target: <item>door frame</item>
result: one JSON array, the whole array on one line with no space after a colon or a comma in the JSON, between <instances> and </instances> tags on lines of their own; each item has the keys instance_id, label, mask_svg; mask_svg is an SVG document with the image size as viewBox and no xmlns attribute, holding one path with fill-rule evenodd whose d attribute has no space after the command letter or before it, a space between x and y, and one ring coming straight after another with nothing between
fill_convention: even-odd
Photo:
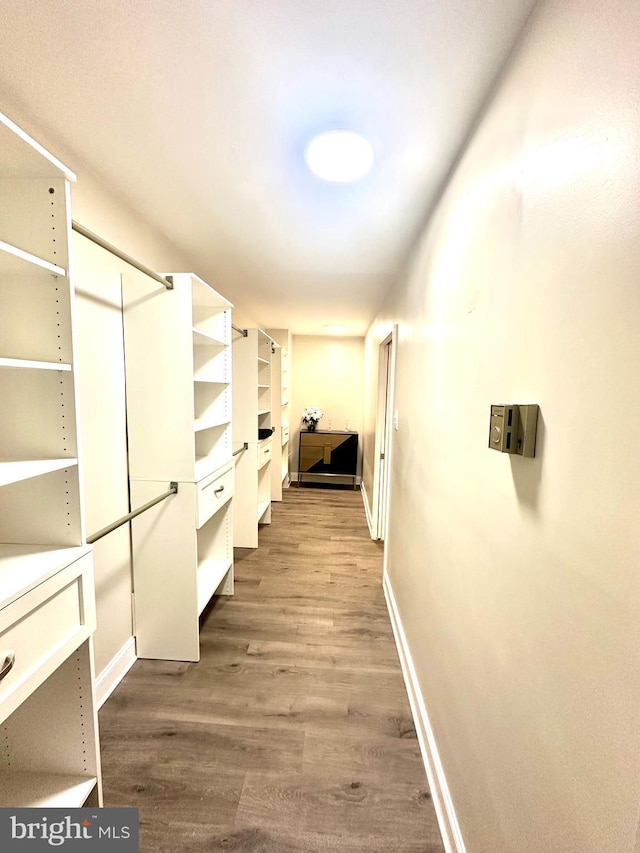
<instances>
[{"instance_id":1,"label":"door frame","mask_svg":"<svg viewBox=\"0 0 640 853\"><path fill-rule=\"evenodd\" d=\"M394 324L391 331L378 343L378 372L374 460L374 476L372 526L372 538L386 541L388 528L389 490L393 443L392 437L393 433L397 337L397 324Z\"/></svg>"}]
</instances>

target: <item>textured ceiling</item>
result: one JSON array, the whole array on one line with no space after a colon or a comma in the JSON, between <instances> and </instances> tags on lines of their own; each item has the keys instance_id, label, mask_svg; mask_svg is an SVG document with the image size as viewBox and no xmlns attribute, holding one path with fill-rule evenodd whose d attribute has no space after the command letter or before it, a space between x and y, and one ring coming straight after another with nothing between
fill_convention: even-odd
<instances>
[{"instance_id":1,"label":"textured ceiling","mask_svg":"<svg viewBox=\"0 0 640 853\"><path fill-rule=\"evenodd\" d=\"M69 150L192 258L192 270L254 315L263 326L285 328L301 334L321 334L325 323L345 323L348 334L363 334L389 290L474 119L532 6L534 0L0 0L0 80L4 90ZM356 185L325 184L305 170L301 152L314 132L346 126L366 134L377 152L374 169Z\"/></svg>"}]
</instances>

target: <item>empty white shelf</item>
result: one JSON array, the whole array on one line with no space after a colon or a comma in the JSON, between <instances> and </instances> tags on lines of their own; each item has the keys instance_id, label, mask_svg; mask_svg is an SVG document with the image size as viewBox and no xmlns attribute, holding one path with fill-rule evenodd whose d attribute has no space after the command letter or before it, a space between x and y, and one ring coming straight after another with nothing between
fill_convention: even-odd
<instances>
[{"instance_id":1,"label":"empty white shelf","mask_svg":"<svg viewBox=\"0 0 640 853\"><path fill-rule=\"evenodd\" d=\"M18 369L29 369L48 370L63 371L67 372L71 371L71 365L67 363L43 361L38 361L21 359L7 358L0 358L0 367Z\"/></svg>"},{"instance_id":2,"label":"empty white shelf","mask_svg":"<svg viewBox=\"0 0 640 853\"><path fill-rule=\"evenodd\" d=\"M199 562L198 567L197 591L198 601L198 614L200 615L231 567L232 561L228 559L207 559Z\"/></svg>"},{"instance_id":3,"label":"empty white shelf","mask_svg":"<svg viewBox=\"0 0 640 853\"><path fill-rule=\"evenodd\" d=\"M222 416L218 415L204 418L196 419L194 422L194 431L199 432L205 430L230 424L230 419L228 415L224 415Z\"/></svg>"},{"instance_id":4,"label":"empty white shelf","mask_svg":"<svg viewBox=\"0 0 640 853\"><path fill-rule=\"evenodd\" d=\"M209 456L204 456L196 458L194 468L195 480L198 481L203 479L223 464L224 460L221 462Z\"/></svg>"},{"instance_id":5,"label":"empty white shelf","mask_svg":"<svg viewBox=\"0 0 640 853\"><path fill-rule=\"evenodd\" d=\"M65 269L10 244L0 240L0 273L10 275L26 275L33 271L34 266L45 270L55 275L65 277L66 273Z\"/></svg>"},{"instance_id":6,"label":"empty white shelf","mask_svg":"<svg viewBox=\"0 0 640 853\"><path fill-rule=\"evenodd\" d=\"M193 381L197 383L203 383L225 385L231 384L222 371L215 374L211 372L207 375L204 371L193 375Z\"/></svg>"},{"instance_id":7,"label":"empty white shelf","mask_svg":"<svg viewBox=\"0 0 640 853\"><path fill-rule=\"evenodd\" d=\"M30 460L0 460L0 486L6 485L39 476L59 470L76 466L78 461L77 458L61 458L56 459Z\"/></svg>"},{"instance_id":8,"label":"empty white shelf","mask_svg":"<svg viewBox=\"0 0 640 853\"><path fill-rule=\"evenodd\" d=\"M43 582L63 567L72 563L91 551L91 546L80 546L67 548L51 546L16 544L0 544L0 606L4 607L39 583Z\"/></svg>"},{"instance_id":9,"label":"empty white shelf","mask_svg":"<svg viewBox=\"0 0 640 853\"><path fill-rule=\"evenodd\" d=\"M197 328L193 328L193 341L194 345L199 346L201 345L225 347L226 345L225 341L220 339L220 337L199 329Z\"/></svg>"},{"instance_id":10,"label":"empty white shelf","mask_svg":"<svg viewBox=\"0 0 640 853\"><path fill-rule=\"evenodd\" d=\"M262 502L258 504L257 514L258 522L262 518L267 510L270 506L270 500Z\"/></svg>"},{"instance_id":11,"label":"empty white shelf","mask_svg":"<svg viewBox=\"0 0 640 853\"><path fill-rule=\"evenodd\" d=\"M40 808L49 807L82 807L97 784L97 777L86 777L75 775L20 771L0 771L0 807L7 808L34 807Z\"/></svg>"}]
</instances>

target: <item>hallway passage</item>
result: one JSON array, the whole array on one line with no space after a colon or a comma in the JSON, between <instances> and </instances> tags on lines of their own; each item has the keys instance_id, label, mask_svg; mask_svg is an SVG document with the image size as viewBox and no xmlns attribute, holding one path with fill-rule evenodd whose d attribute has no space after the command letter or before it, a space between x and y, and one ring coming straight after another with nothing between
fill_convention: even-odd
<instances>
[{"instance_id":1,"label":"hallway passage","mask_svg":"<svg viewBox=\"0 0 640 853\"><path fill-rule=\"evenodd\" d=\"M272 525L261 528L259 549L236 552L236 596L216 599L202 619L200 663L139 660L100 711L105 806L137 806L140 810L142 852L245 851L264 853L439 853L443 850L408 703L382 590L382 545L369 539L360 492L304 487L285 490L283 502L273 504Z\"/></svg>"}]
</instances>

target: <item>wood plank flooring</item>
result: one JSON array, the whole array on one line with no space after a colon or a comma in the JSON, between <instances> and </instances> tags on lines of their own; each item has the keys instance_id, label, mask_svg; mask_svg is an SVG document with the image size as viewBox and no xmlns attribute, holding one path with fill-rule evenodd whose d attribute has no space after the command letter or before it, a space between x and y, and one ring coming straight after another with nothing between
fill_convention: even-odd
<instances>
[{"instance_id":1,"label":"wood plank flooring","mask_svg":"<svg viewBox=\"0 0 640 853\"><path fill-rule=\"evenodd\" d=\"M443 851L382 592L382 545L369 539L360 492L305 487L285 490L283 503L273 504L272 525L261 528L259 549L236 551L236 596L216 599L202 618L200 663L138 661L100 711L105 806L139 806L142 853L194 853L198 851L245 851L249 853L439 853Z\"/></svg>"}]
</instances>

